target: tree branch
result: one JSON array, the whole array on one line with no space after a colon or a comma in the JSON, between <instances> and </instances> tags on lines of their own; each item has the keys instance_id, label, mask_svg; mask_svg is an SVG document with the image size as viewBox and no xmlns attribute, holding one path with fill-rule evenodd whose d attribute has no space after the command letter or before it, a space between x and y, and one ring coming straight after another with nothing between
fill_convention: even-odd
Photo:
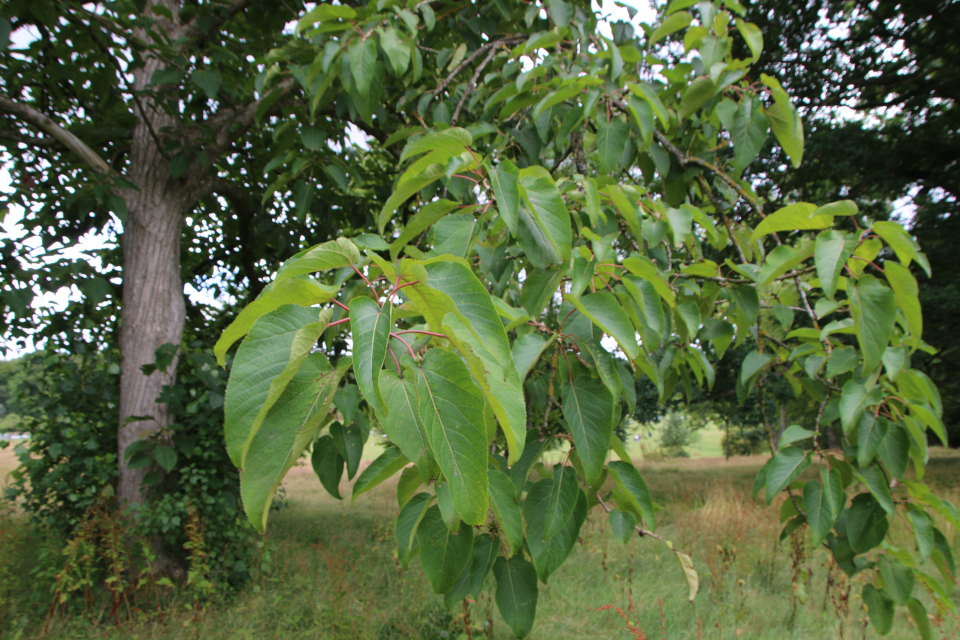
<instances>
[{"instance_id":1,"label":"tree branch","mask_svg":"<svg viewBox=\"0 0 960 640\"><path fill-rule=\"evenodd\" d=\"M104 175L111 175L115 173L108 163L102 159L99 155L76 136L59 125L44 114L29 106L16 102L5 96L0 95L0 109L29 123L43 132L74 153L96 173Z\"/></svg>"},{"instance_id":2,"label":"tree branch","mask_svg":"<svg viewBox=\"0 0 960 640\"><path fill-rule=\"evenodd\" d=\"M433 97L435 98L444 91L451 82L468 66L483 54L492 49L495 50L503 45L517 43L526 40L526 36L511 36L491 42L480 47L461 62L447 77L437 88L433 93Z\"/></svg>"},{"instance_id":3,"label":"tree branch","mask_svg":"<svg viewBox=\"0 0 960 640\"><path fill-rule=\"evenodd\" d=\"M200 16L195 17L188 23L182 27L182 37L197 42L202 42L208 35L216 30L225 23L254 3L254 0L234 0L215 18L213 22L207 25L207 29L205 32L201 27L199 21Z\"/></svg>"}]
</instances>

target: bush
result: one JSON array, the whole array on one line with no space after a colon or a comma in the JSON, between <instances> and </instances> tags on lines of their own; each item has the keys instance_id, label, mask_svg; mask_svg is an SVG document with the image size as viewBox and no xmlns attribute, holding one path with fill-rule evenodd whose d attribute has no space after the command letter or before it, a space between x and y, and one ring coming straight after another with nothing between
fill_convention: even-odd
<instances>
[{"instance_id":1,"label":"bush","mask_svg":"<svg viewBox=\"0 0 960 640\"><path fill-rule=\"evenodd\" d=\"M197 342L181 352L177 383L164 388L161 398L175 418L175 425L138 446L135 453L142 464L163 463L148 474L151 500L134 511L138 536L161 540L164 554L186 568L192 554L200 547L214 584L237 584L246 579L256 548L252 529L240 510L239 477L227 455L222 435L223 401L227 375ZM24 430L30 431L31 440L16 447L20 464L7 491L8 499L19 499L33 519L70 539L105 492L111 493L116 481L118 463L116 449L119 379L118 354L114 349L99 353L65 355L50 351L39 352L26 357L37 373L20 385L19 396ZM168 348L158 358L171 355Z\"/></svg>"},{"instance_id":2,"label":"bush","mask_svg":"<svg viewBox=\"0 0 960 640\"><path fill-rule=\"evenodd\" d=\"M689 453L686 448L695 444L699 439L699 435L690 420L680 412L671 412L666 415L661 424L660 437L661 446L667 454L677 457L689 457Z\"/></svg>"}]
</instances>

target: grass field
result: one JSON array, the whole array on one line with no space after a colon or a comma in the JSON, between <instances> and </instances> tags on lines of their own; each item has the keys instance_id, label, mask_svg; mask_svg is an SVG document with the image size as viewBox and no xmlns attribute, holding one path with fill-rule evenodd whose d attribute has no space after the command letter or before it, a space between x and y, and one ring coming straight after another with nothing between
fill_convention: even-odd
<instances>
[{"instance_id":1,"label":"grass field","mask_svg":"<svg viewBox=\"0 0 960 640\"><path fill-rule=\"evenodd\" d=\"M868 571L850 580L831 567L829 555L795 539L778 545L778 509L750 500L749 488L763 457L704 457L654 463L637 462L662 508L658 532L693 557L702 587L693 605L687 601L687 587L675 557L660 541L637 538L625 546L615 541L599 508L592 511L570 560L540 588L537 623L530 637L540 640L602 638L772 640L838 638L849 638L876 637L866 618L859 591ZM257 575L240 593L218 596L198 609L183 594L169 593L152 603L145 602L118 626L107 620L104 608L91 607L83 614L49 617L42 597L28 597L24 583L31 564L38 561L37 533L19 514L7 512L0 520L0 576L13 583L0 585L0 639L38 637L45 623L48 638L192 638L441 639L513 637L495 612L492 575L481 598L447 612L415 564L408 573L398 570L392 524L396 515L395 484L386 484L358 499L353 507L327 497L308 466L298 466L284 482L289 507L273 515L266 539L273 567ZM960 456L942 450L932 462L929 476L957 503ZM889 639L919 637L902 607ZM935 637L957 637L957 619L947 615ZM10 450L0 451L0 473L5 474L13 465ZM700 447L707 452L712 445L705 436ZM929 600L918 586L919 598Z\"/></svg>"}]
</instances>

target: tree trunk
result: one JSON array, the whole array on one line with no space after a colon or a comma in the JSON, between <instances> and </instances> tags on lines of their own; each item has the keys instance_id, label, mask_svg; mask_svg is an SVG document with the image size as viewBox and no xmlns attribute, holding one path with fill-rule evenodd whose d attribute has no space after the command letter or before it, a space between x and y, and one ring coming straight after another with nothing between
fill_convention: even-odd
<instances>
[{"instance_id":1,"label":"tree trunk","mask_svg":"<svg viewBox=\"0 0 960 640\"><path fill-rule=\"evenodd\" d=\"M155 363L155 350L165 343L180 345L185 323L186 309L180 272L180 257L182 225L191 205L186 190L171 177L169 160L157 144L159 132L176 131L178 123L175 117L156 107L150 99L142 99L139 110L141 118L133 130L129 167L125 177L138 187L139 191L127 190L124 195L128 211L121 240L123 252L123 304L120 337L121 366L118 438L119 474L117 495L121 504L138 503L143 500L142 483L147 469L129 469L122 455L129 445L169 425L170 417L165 406L156 401L163 386L173 382L177 359L165 370L146 375L140 370L143 365ZM141 91L147 86L154 72L165 65L160 59L148 55L143 66L134 71L134 91ZM149 3L166 5L178 22L179 8L174 0ZM155 28L174 29L178 24L162 19Z\"/></svg>"}]
</instances>

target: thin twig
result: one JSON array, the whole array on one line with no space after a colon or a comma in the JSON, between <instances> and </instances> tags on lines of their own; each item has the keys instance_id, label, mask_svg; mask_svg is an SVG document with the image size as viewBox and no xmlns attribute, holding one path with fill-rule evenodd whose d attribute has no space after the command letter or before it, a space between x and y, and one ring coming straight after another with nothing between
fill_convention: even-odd
<instances>
[{"instance_id":1,"label":"thin twig","mask_svg":"<svg viewBox=\"0 0 960 640\"><path fill-rule=\"evenodd\" d=\"M465 58L447 77L437 88L433 93L434 99L445 90L461 71L490 49L496 49L505 44L509 44L519 42L526 40L526 36L511 36L491 42L480 47L474 52Z\"/></svg>"},{"instance_id":2,"label":"thin twig","mask_svg":"<svg viewBox=\"0 0 960 640\"><path fill-rule=\"evenodd\" d=\"M481 73L494 57L497 52L497 48L491 48L487 56L477 68L459 101L451 118L450 126L454 126L458 119L461 110L468 96L477 86Z\"/></svg>"}]
</instances>

